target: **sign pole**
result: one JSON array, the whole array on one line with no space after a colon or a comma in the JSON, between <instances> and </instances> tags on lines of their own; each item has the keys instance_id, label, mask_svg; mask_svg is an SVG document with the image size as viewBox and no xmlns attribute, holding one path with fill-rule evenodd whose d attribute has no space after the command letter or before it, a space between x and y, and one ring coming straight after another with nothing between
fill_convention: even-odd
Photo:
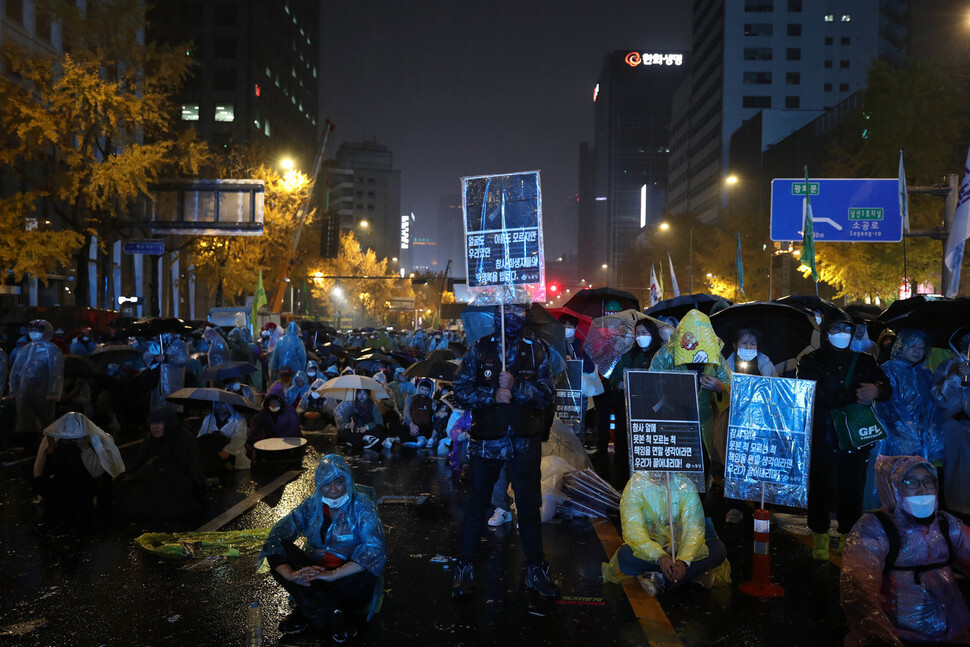
<instances>
[{"instance_id":1,"label":"sign pole","mask_svg":"<svg viewBox=\"0 0 970 647\"><path fill-rule=\"evenodd\" d=\"M501 351L502 371L505 372L506 368L506 358L505 335L505 327L504 316L505 312L504 305L504 301L500 305L501 333Z\"/></svg>"},{"instance_id":2,"label":"sign pole","mask_svg":"<svg viewBox=\"0 0 970 647\"><path fill-rule=\"evenodd\" d=\"M676 541L674 533L674 527L672 511L672 498L670 488L670 473L669 471L665 473L666 479L666 491L668 510L668 515L670 528L671 550L671 556L674 561L676 561Z\"/></svg>"}]
</instances>

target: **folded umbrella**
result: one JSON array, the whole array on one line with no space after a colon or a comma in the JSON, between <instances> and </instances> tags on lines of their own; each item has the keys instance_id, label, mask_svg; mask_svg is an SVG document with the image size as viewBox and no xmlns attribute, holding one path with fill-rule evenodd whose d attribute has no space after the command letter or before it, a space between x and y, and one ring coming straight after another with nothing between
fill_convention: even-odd
<instances>
[{"instance_id":1,"label":"folded umbrella","mask_svg":"<svg viewBox=\"0 0 970 647\"><path fill-rule=\"evenodd\" d=\"M760 333L761 339L758 350L768 356L774 364L798 356L801 351L811 344L813 332L817 329L814 319L804 311L789 305L776 302L751 302L732 306L711 316L710 320L716 334L725 344L723 352L727 357L735 350L734 344L738 330L752 329Z\"/></svg>"}]
</instances>

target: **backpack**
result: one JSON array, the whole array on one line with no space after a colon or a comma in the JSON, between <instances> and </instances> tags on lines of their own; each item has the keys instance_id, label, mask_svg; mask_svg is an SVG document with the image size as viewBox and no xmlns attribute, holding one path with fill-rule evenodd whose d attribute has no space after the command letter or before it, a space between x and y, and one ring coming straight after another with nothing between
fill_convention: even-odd
<instances>
[{"instance_id":1,"label":"backpack","mask_svg":"<svg viewBox=\"0 0 970 647\"><path fill-rule=\"evenodd\" d=\"M900 538L898 530L888 514L882 508L871 512L879 521L889 541L889 551L886 558L883 573L884 577L891 571L912 571L914 576L914 583L921 584L920 574L923 572L943 568L953 563L953 549L951 539L949 535L949 521L945 514L937 514L937 522L947 544L947 561L932 564L909 566L896 566L895 562L898 557L900 546Z\"/></svg>"}]
</instances>

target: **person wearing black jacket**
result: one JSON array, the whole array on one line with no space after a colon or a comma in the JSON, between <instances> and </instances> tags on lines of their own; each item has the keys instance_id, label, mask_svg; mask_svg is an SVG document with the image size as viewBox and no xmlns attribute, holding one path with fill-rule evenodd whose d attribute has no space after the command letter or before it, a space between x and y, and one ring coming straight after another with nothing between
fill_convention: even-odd
<instances>
[{"instance_id":1,"label":"person wearing black jacket","mask_svg":"<svg viewBox=\"0 0 970 647\"><path fill-rule=\"evenodd\" d=\"M851 403L870 404L874 401L887 401L892 395L891 383L870 354L848 350L854 325L850 316L841 310L832 309L823 316L821 347L801 357L797 365L797 378L816 381L809 476L808 507L808 524L814 535L813 557L820 561L829 561L829 530L833 496L838 496L837 517L841 551L848 533L861 515L869 448L851 451L840 451L837 433L831 415L832 411ZM845 381L854 355L858 357L850 385L846 388Z\"/></svg>"},{"instance_id":2,"label":"person wearing black jacket","mask_svg":"<svg viewBox=\"0 0 970 647\"><path fill-rule=\"evenodd\" d=\"M551 407L555 393L548 345L525 329L526 305L505 305L505 366L503 370L501 333L484 337L475 342L466 353L454 385L453 397L459 407L472 413L469 450L469 493L463 520L458 561L453 579L453 597L458 599L470 596L473 590L473 562L480 539L484 533L492 489L504 464L516 497L520 537L527 564L526 587L547 598L558 597L558 589L548 576L549 565L544 561L540 523L540 468L542 435L548 430L547 410ZM500 329L500 309L496 307L496 331Z\"/></svg>"}]
</instances>

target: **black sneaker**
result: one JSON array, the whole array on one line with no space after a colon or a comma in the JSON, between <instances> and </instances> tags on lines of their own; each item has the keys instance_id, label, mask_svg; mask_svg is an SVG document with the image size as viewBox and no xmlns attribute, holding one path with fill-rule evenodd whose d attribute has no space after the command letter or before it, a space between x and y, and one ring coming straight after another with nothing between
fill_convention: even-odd
<instances>
[{"instance_id":1,"label":"black sneaker","mask_svg":"<svg viewBox=\"0 0 970 647\"><path fill-rule=\"evenodd\" d=\"M307 618L299 610L295 610L282 620L279 622L279 629L281 633L288 634L297 633L306 629L309 623Z\"/></svg>"},{"instance_id":2,"label":"black sneaker","mask_svg":"<svg viewBox=\"0 0 970 647\"><path fill-rule=\"evenodd\" d=\"M380 438L372 435L365 435L363 438L363 443L364 449L371 449L380 443Z\"/></svg>"},{"instance_id":3,"label":"black sneaker","mask_svg":"<svg viewBox=\"0 0 970 647\"><path fill-rule=\"evenodd\" d=\"M555 599L559 597L559 590L549 577L549 565L545 562L537 564L528 565L525 583L526 588L534 591L544 598L551 599Z\"/></svg>"},{"instance_id":4,"label":"black sneaker","mask_svg":"<svg viewBox=\"0 0 970 647\"><path fill-rule=\"evenodd\" d=\"M455 566L452 593L452 597L457 600L467 598L471 596L473 592L474 577L472 564L470 562L458 561Z\"/></svg>"}]
</instances>

